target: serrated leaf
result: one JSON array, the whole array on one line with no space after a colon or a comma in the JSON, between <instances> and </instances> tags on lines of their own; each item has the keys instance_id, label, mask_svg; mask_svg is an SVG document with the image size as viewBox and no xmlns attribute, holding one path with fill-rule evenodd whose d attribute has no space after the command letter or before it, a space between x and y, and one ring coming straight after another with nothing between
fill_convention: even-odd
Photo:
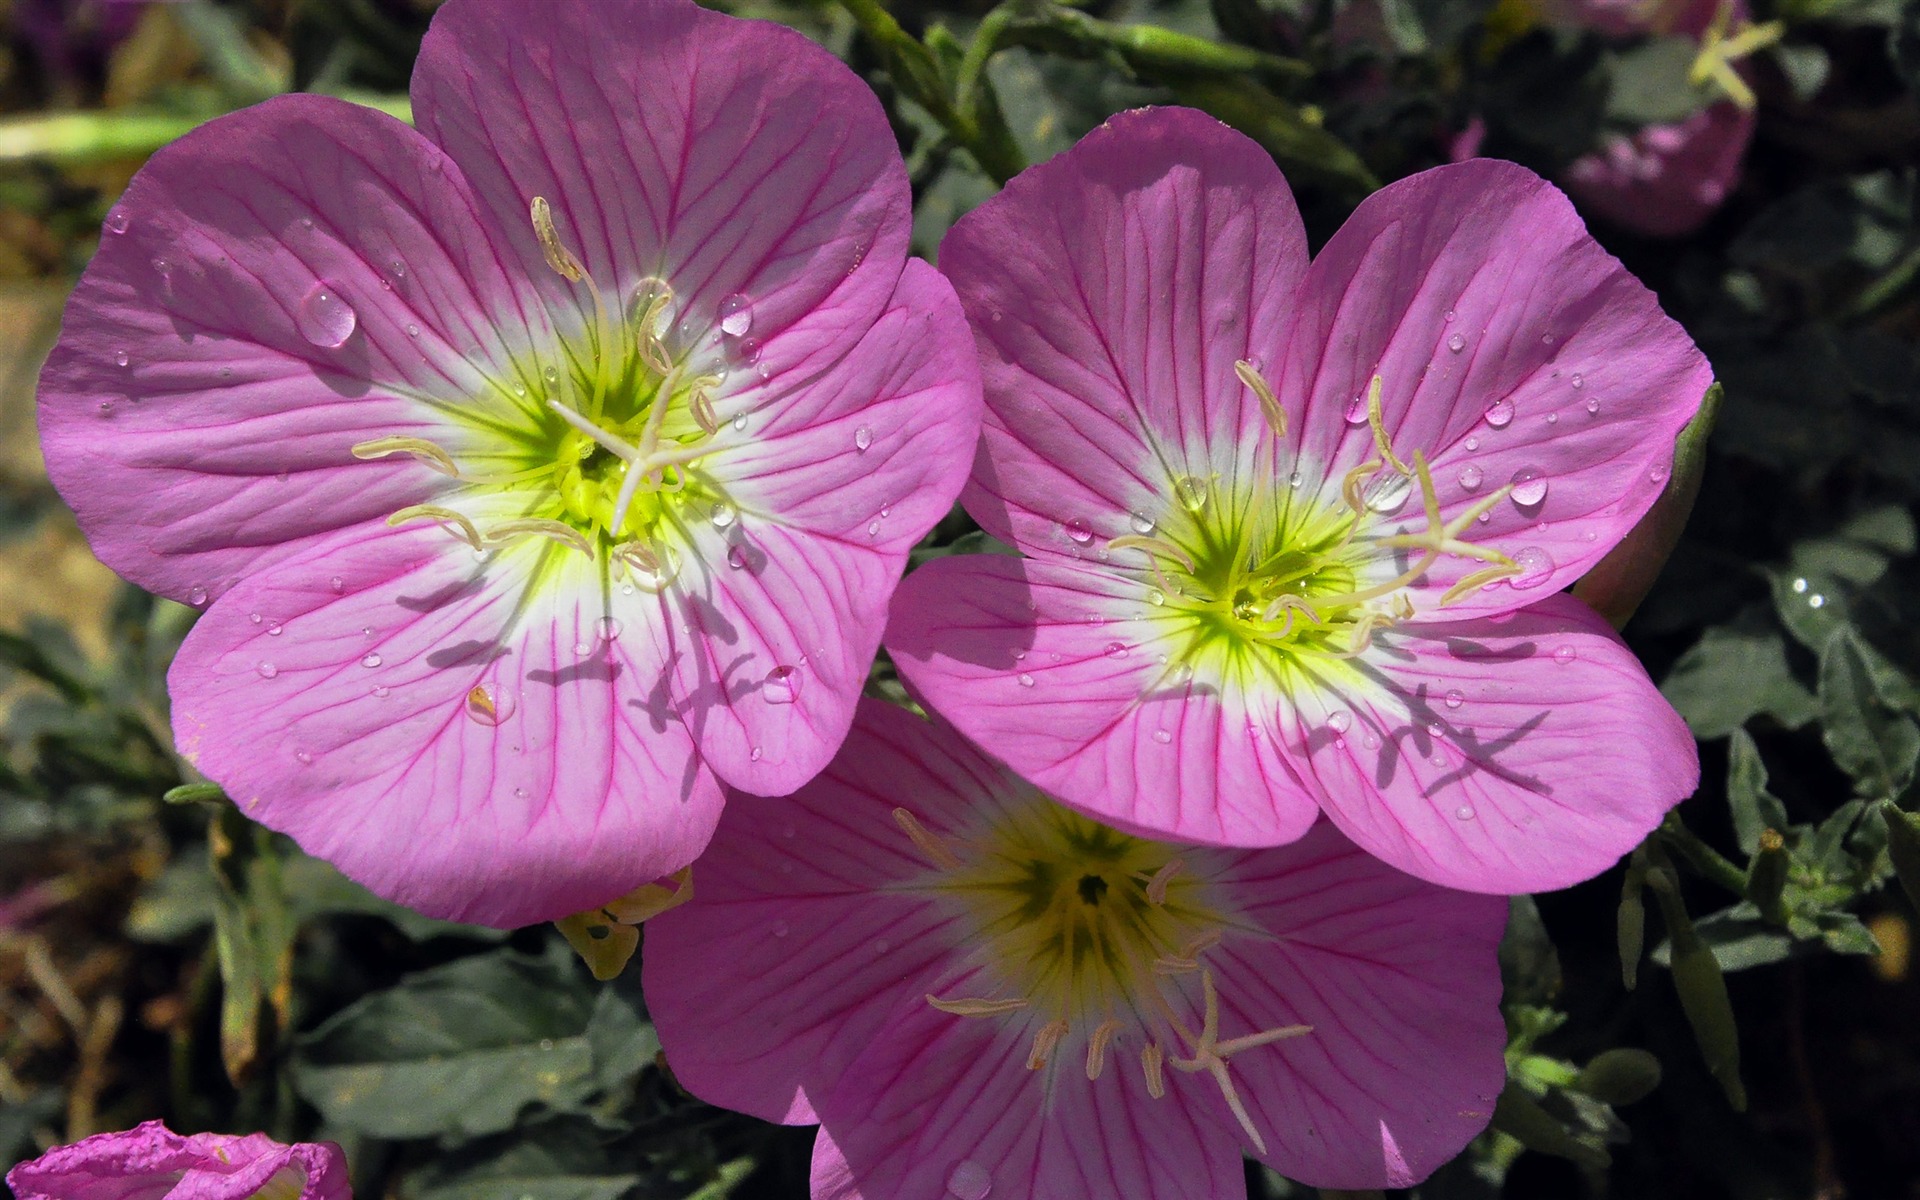
<instances>
[{"instance_id":1,"label":"serrated leaf","mask_svg":"<svg viewBox=\"0 0 1920 1200\"><path fill-rule=\"evenodd\" d=\"M396 987L360 1000L299 1041L293 1071L294 1086L332 1125L385 1138L448 1137L462 1139L507 1130L525 1110L578 1111L593 1097L632 1074L650 1055L637 1005L622 988L594 985L567 956L530 957L504 950L464 959L411 976Z\"/></svg>"},{"instance_id":2,"label":"serrated leaf","mask_svg":"<svg viewBox=\"0 0 1920 1200\"><path fill-rule=\"evenodd\" d=\"M1874 670L1856 636L1849 627L1834 631L1821 652L1819 694L1823 738L1837 765L1854 779L1857 794L1870 798L1889 798L1899 795L1913 779L1916 765L1920 760L1920 728L1912 718L1896 711L1878 691Z\"/></svg>"},{"instance_id":3,"label":"serrated leaf","mask_svg":"<svg viewBox=\"0 0 1920 1200\"><path fill-rule=\"evenodd\" d=\"M1712 627L1677 661L1660 688L1699 739L1710 740L1732 733L1756 715L1768 714L1788 728L1797 728L1812 719L1818 709L1813 694L1793 677L1787 662L1784 639L1776 632L1748 632L1728 627Z\"/></svg>"}]
</instances>

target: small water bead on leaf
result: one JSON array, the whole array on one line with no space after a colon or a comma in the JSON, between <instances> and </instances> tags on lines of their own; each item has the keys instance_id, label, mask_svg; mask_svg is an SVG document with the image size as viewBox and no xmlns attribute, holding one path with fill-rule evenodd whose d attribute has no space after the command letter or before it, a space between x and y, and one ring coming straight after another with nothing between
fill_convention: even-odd
<instances>
[{"instance_id":1,"label":"small water bead on leaf","mask_svg":"<svg viewBox=\"0 0 1920 1200\"><path fill-rule=\"evenodd\" d=\"M1808 607L1815 609L1823 608L1826 603L1826 598L1821 593L1813 593L1808 598Z\"/></svg>"},{"instance_id":2,"label":"small water bead on leaf","mask_svg":"<svg viewBox=\"0 0 1920 1200\"><path fill-rule=\"evenodd\" d=\"M1456 354L1460 353L1464 350L1465 344L1465 340L1463 336L1457 333L1449 337L1447 344L1449 351Z\"/></svg>"},{"instance_id":3,"label":"small water bead on leaf","mask_svg":"<svg viewBox=\"0 0 1920 1200\"><path fill-rule=\"evenodd\" d=\"M256 672L262 679L274 679L279 673L277 666L271 661L262 660L256 664Z\"/></svg>"},{"instance_id":4,"label":"small water bead on leaf","mask_svg":"<svg viewBox=\"0 0 1920 1200\"><path fill-rule=\"evenodd\" d=\"M1528 546L1514 553L1513 560L1520 572L1508 580L1513 588L1523 589L1537 587L1544 583L1553 573L1554 563L1546 551L1538 547Z\"/></svg>"},{"instance_id":5,"label":"small water bead on leaf","mask_svg":"<svg viewBox=\"0 0 1920 1200\"><path fill-rule=\"evenodd\" d=\"M376 668L382 665L383 660L381 655L377 653L368 653L360 659L360 665L369 669Z\"/></svg>"},{"instance_id":6,"label":"small water bead on leaf","mask_svg":"<svg viewBox=\"0 0 1920 1200\"><path fill-rule=\"evenodd\" d=\"M1464 491L1471 492L1477 491L1482 485L1484 481L1484 470L1476 464L1469 464L1462 468L1458 476L1458 484Z\"/></svg>"},{"instance_id":7,"label":"small water bead on leaf","mask_svg":"<svg viewBox=\"0 0 1920 1200\"><path fill-rule=\"evenodd\" d=\"M491 727L500 725L511 717L517 706L517 699L512 691L492 683L480 683L469 690L463 702L466 715L478 724Z\"/></svg>"},{"instance_id":8,"label":"small water bead on leaf","mask_svg":"<svg viewBox=\"0 0 1920 1200\"><path fill-rule=\"evenodd\" d=\"M946 1183L947 1192L955 1200L986 1200L990 1193L992 1184L991 1174L985 1167L971 1160L961 1160L949 1172Z\"/></svg>"},{"instance_id":9,"label":"small water bead on leaf","mask_svg":"<svg viewBox=\"0 0 1920 1200\"><path fill-rule=\"evenodd\" d=\"M105 222L105 228L110 232L117 235L125 233L130 226L130 218L125 209L117 206L108 213Z\"/></svg>"},{"instance_id":10,"label":"small water bead on leaf","mask_svg":"<svg viewBox=\"0 0 1920 1200\"><path fill-rule=\"evenodd\" d=\"M1023 672L1017 676L1018 685L1024 688L1030 688L1034 686L1034 680L1031 675Z\"/></svg>"},{"instance_id":11,"label":"small water bead on leaf","mask_svg":"<svg viewBox=\"0 0 1920 1200\"><path fill-rule=\"evenodd\" d=\"M730 503L723 500L714 502L710 510L709 518L713 527L723 529L733 525L737 515L736 511Z\"/></svg>"},{"instance_id":12,"label":"small water bead on leaf","mask_svg":"<svg viewBox=\"0 0 1920 1200\"><path fill-rule=\"evenodd\" d=\"M1129 526L1135 533L1143 536L1150 535L1157 525L1153 519L1139 512L1132 512L1129 517Z\"/></svg>"},{"instance_id":13,"label":"small water bead on leaf","mask_svg":"<svg viewBox=\"0 0 1920 1200\"><path fill-rule=\"evenodd\" d=\"M796 702L801 688L801 678L797 667L781 665L770 670L763 681L762 694L766 702L773 704L791 704Z\"/></svg>"},{"instance_id":14,"label":"small water bead on leaf","mask_svg":"<svg viewBox=\"0 0 1920 1200\"><path fill-rule=\"evenodd\" d=\"M1444 703L1450 709L1459 709L1464 702L1464 695L1459 689L1448 690L1444 697Z\"/></svg>"},{"instance_id":15,"label":"small water bead on leaf","mask_svg":"<svg viewBox=\"0 0 1920 1200\"><path fill-rule=\"evenodd\" d=\"M1492 428L1501 429L1510 424L1514 416L1514 407L1512 403L1504 398L1496 401L1486 409L1483 415L1486 422Z\"/></svg>"},{"instance_id":16,"label":"small water bead on leaf","mask_svg":"<svg viewBox=\"0 0 1920 1200\"><path fill-rule=\"evenodd\" d=\"M1090 526L1083 518L1073 518L1065 523L1064 528L1069 539L1079 545L1089 544L1093 539L1093 532Z\"/></svg>"},{"instance_id":17,"label":"small water bead on leaf","mask_svg":"<svg viewBox=\"0 0 1920 1200\"><path fill-rule=\"evenodd\" d=\"M1535 508L1544 502L1549 489L1548 479L1542 470L1532 467L1523 467L1515 472L1510 480L1512 487L1509 497L1515 506L1525 509Z\"/></svg>"},{"instance_id":18,"label":"small water bead on leaf","mask_svg":"<svg viewBox=\"0 0 1920 1200\"><path fill-rule=\"evenodd\" d=\"M746 296L736 293L723 298L719 307L719 325L723 334L736 338L745 336L751 330L753 317L750 302Z\"/></svg>"},{"instance_id":19,"label":"small water bead on leaf","mask_svg":"<svg viewBox=\"0 0 1920 1200\"><path fill-rule=\"evenodd\" d=\"M863 425L857 428L854 434L854 444L857 452L864 453L871 447L873 439L873 432L870 427Z\"/></svg>"},{"instance_id":20,"label":"small water bead on leaf","mask_svg":"<svg viewBox=\"0 0 1920 1200\"><path fill-rule=\"evenodd\" d=\"M1565 665L1574 662L1578 657L1576 649L1570 645L1562 645L1553 650L1552 657L1558 663Z\"/></svg>"},{"instance_id":21,"label":"small water bead on leaf","mask_svg":"<svg viewBox=\"0 0 1920 1200\"><path fill-rule=\"evenodd\" d=\"M345 300L323 283L316 283L309 289L296 310L296 327L303 338L311 344L323 348L335 348L344 344L353 334L357 326L357 313Z\"/></svg>"}]
</instances>

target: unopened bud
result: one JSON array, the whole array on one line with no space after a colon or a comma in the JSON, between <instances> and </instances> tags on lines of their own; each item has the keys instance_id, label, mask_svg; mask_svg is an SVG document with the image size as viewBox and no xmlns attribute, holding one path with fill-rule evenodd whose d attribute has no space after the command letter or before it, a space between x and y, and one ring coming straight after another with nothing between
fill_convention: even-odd
<instances>
[{"instance_id":1,"label":"unopened bud","mask_svg":"<svg viewBox=\"0 0 1920 1200\"><path fill-rule=\"evenodd\" d=\"M1650 1094L1660 1084L1662 1072L1659 1061L1652 1053L1636 1048L1613 1048L1594 1057L1580 1073L1572 1085L1575 1089L1610 1105L1619 1106L1635 1103Z\"/></svg>"},{"instance_id":2,"label":"unopened bud","mask_svg":"<svg viewBox=\"0 0 1920 1200\"><path fill-rule=\"evenodd\" d=\"M1745 890L1746 896L1767 920L1777 925L1785 925L1788 916L1783 900L1790 862L1783 837L1777 830L1769 828L1760 832L1757 850L1749 866Z\"/></svg>"}]
</instances>

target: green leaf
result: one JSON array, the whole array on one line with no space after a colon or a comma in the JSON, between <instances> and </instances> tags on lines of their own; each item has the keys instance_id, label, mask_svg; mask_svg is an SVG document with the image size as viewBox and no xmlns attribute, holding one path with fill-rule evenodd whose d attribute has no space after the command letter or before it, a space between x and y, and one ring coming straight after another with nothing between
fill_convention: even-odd
<instances>
[{"instance_id":1,"label":"green leaf","mask_svg":"<svg viewBox=\"0 0 1920 1200\"><path fill-rule=\"evenodd\" d=\"M1758 852L1761 832L1771 829L1784 833L1789 829L1789 819L1783 803L1767 790L1768 774L1753 739L1742 729L1736 729L1730 737L1727 791L1737 841L1743 851L1750 856Z\"/></svg>"},{"instance_id":2,"label":"green leaf","mask_svg":"<svg viewBox=\"0 0 1920 1200\"><path fill-rule=\"evenodd\" d=\"M1814 695L1793 677L1787 662L1784 639L1776 631L1748 632L1725 626L1711 628L1678 660L1661 685L1662 693L1686 720L1696 737L1707 741L1730 734L1756 715L1769 715L1788 728L1797 728L1813 718L1817 710Z\"/></svg>"},{"instance_id":3,"label":"green leaf","mask_svg":"<svg viewBox=\"0 0 1920 1200\"><path fill-rule=\"evenodd\" d=\"M1509 918L1499 949L1499 958L1506 999L1511 1002L1539 1003L1552 998L1560 989L1562 976L1558 955L1531 897L1522 895L1510 898Z\"/></svg>"},{"instance_id":4,"label":"green leaf","mask_svg":"<svg viewBox=\"0 0 1920 1200\"><path fill-rule=\"evenodd\" d=\"M1709 948L1721 972L1733 972L1783 961L1793 953L1794 939L1790 934L1765 921L1751 903L1743 902L1703 918L1693 924L1694 934ZM1660 966L1672 967L1673 945L1668 941L1657 947L1650 957Z\"/></svg>"},{"instance_id":5,"label":"green leaf","mask_svg":"<svg viewBox=\"0 0 1920 1200\"><path fill-rule=\"evenodd\" d=\"M1916 764L1920 762L1920 728L1912 718L1897 711L1880 692L1874 666L1867 660L1867 651L1850 628L1840 628L1831 635L1821 653L1819 687L1823 737L1836 763L1854 779L1857 794L1869 798L1897 797L1914 778Z\"/></svg>"},{"instance_id":6,"label":"green leaf","mask_svg":"<svg viewBox=\"0 0 1920 1200\"><path fill-rule=\"evenodd\" d=\"M508 1130L528 1109L572 1113L637 1073L659 1048L628 989L595 984L562 952L535 959L503 949L425 971L353 1005L299 1041L293 1071L294 1086L332 1125L385 1138L447 1137L461 1139Z\"/></svg>"},{"instance_id":7,"label":"green leaf","mask_svg":"<svg viewBox=\"0 0 1920 1200\"><path fill-rule=\"evenodd\" d=\"M1799 574L1789 571L1770 574L1771 591L1776 611L1789 633L1804 646L1817 652L1836 631L1846 627L1849 619L1850 605L1838 577L1821 573Z\"/></svg>"}]
</instances>

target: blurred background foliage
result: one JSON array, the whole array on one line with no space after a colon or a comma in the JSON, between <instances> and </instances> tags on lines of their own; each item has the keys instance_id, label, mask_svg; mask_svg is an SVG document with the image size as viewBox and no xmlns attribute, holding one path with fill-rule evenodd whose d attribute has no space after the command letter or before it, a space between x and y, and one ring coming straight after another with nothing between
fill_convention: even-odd
<instances>
[{"instance_id":1,"label":"blurred background foliage","mask_svg":"<svg viewBox=\"0 0 1920 1200\"><path fill-rule=\"evenodd\" d=\"M1596 231L1703 345L1726 389L1691 524L1626 634L1702 742L1702 788L1622 867L1571 891L1516 901L1504 952L1510 1079L1490 1132L1414 1194L1426 1197L1920 1198L1920 988L1911 958L1920 871L1920 575L1913 512L1920 486L1920 5L1892 0L1757 0L1716 31L1670 4L1545 0L1115 0L1100 4L725 0L728 11L787 22L813 36L869 79L887 106L916 184L916 249L931 256L947 226L1023 166L1058 152L1118 108L1171 101L1204 107L1262 142L1296 185L1316 245L1379 184L1472 151L1511 157L1573 186ZM163 674L193 614L124 587L93 560L43 477L32 432L33 379L107 208L151 149L216 115L289 89L332 92L406 116L405 88L432 0L0 0L0 1164L139 1119L344 1143L363 1198L558 1200L804 1196L809 1137L701 1106L677 1087L658 1050L634 976L597 984L551 928L503 934L426 920L386 904L242 818L171 753ZM1648 235L1650 173L1632 138L1714 114L1751 123L1752 140L1722 180L1693 188L1685 236ZM1630 204L1578 183L1607 161L1628 168ZM935 530L920 558L980 537L960 515ZM1256 1198L1312 1194L1252 1166Z\"/></svg>"}]
</instances>

